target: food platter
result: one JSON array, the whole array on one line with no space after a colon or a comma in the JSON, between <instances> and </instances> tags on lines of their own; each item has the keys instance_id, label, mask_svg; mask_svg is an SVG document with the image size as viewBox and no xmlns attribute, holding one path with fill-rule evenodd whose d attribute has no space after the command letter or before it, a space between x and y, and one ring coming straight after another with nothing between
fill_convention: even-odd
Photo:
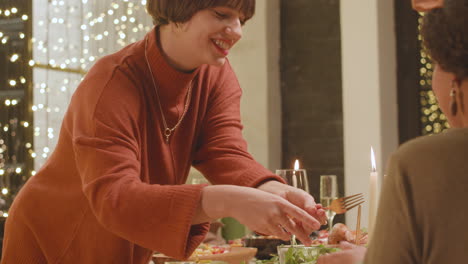
<instances>
[{"instance_id":1,"label":"food platter","mask_svg":"<svg viewBox=\"0 0 468 264\"><path fill-rule=\"evenodd\" d=\"M257 252L257 248L243 247L231 247L228 252L217 254L208 255L200 256L194 256L190 257L187 261L191 262L206 261L210 260L213 261L221 261L226 262L230 264L236 264L247 263L254 257ZM169 257L162 254L154 254L153 257L153 262L156 264L165 264L163 263L168 262L181 261Z\"/></svg>"}]
</instances>

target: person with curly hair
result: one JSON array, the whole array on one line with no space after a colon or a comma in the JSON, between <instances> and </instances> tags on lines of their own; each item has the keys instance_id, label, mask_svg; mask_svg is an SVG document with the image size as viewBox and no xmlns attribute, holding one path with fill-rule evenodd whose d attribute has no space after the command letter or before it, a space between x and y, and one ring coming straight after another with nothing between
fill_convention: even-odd
<instances>
[{"instance_id":1,"label":"person with curly hair","mask_svg":"<svg viewBox=\"0 0 468 264\"><path fill-rule=\"evenodd\" d=\"M416 138L404 144L391 156L387 173L384 183L375 228L367 253L365 248L346 244L343 251L322 257L317 263L322 264L348 264L361 263L365 254L364 264L420 264L463 263L467 262L468 229L463 228L468 221L468 213L464 209L466 205L466 191L468 184L468 102L468 0L413 0L414 9L427 12L424 16L422 30L423 42L435 65L432 80L432 87L442 110L445 114L452 128L441 134Z\"/></svg>"},{"instance_id":2,"label":"person with curly hair","mask_svg":"<svg viewBox=\"0 0 468 264\"><path fill-rule=\"evenodd\" d=\"M254 15L256 0L147 0L147 9L156 25L143 39L99 60L87 74L75 92L63 122L57 147L44 166L22 188L12 205L6 224L2 264L45 263L104 263L147 264L155 250L177 259L187 259L203 240L213 219L230 216L235 218L252 230L287 240L294 234L305 244L312 243L308 235L326 219L324 210L316 204L310 194L286 184L283 179L269 171L253 159L242 136L240 113L241 88L227 57L230 50L242 37L242 25ZM184 185L191 166L197 168L213 185Z\"/></svg>"}]
</instances>

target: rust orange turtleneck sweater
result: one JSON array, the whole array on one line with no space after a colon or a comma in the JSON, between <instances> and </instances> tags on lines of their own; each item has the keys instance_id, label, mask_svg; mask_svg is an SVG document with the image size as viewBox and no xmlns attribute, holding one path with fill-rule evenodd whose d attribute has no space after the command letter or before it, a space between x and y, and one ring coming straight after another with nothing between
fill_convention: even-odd
<instances>
[{"instance_id":1,"label":"rust orange turtleneck sweater","mask_svg":"<svg viewBox=\"0 0 468 264\"><path fill-rule=\"evenodd\" d=\"M126 263L147 264L153 251L158 251L178 259L187 258L203 239L208 229L209 223L191 226L203 185L184 185L191 165L195 166L214 184L233 184L247 186L255 186L268 179L282 180L251 159L241 133L240 108L241 89L229 63L219 67L205 65L190 73L182 73L169 66L158 45L156 30L152 30L143 40L99 60L86 76L74 94L63 122L58 143L54 152L40 171L27 182L15 200L7 220L2 263ZM187 87L193 85L192 98L185 118L166 144L156 95L144 57L146 37L148 40L148 57L158 88L164 114L170 127L174 126L183 111Z\"/></svg>"}]
</instances>

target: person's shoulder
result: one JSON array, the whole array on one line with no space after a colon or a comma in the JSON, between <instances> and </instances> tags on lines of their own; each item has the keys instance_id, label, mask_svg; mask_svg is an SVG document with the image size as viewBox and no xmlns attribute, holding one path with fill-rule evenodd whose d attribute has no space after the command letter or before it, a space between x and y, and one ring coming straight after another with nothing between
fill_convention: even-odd
<instances>
[{"instance_id":1,"label":"person's shoulder","mask_svg":"<svg viewBox=\"0 0 468 264\"><path fill-rule=\"evenodd\" d=\"M141 104L141 91L144 79L141 77L143 70L138 71L138 63L134 62L139 54L135 50L136 42L115 53L103 57L98 60L88 72L83 79L74 93L72 99L70 106L81 109L86 108L92 114L99 103L101 107L114 107L115 105L126 106L128 105L137 109L137 106Z\"/></svg>"},{"instance_id":2,"label":"person's shoulder","mask_svg":"<svg viewBox=\"0 0 468 264\"><path fill-rule=\"evenodd\" d=\"M408 141L401 145L392 156L392 160L405 167L412 167L412 163L418 166L422 164L430 164L434 165L444 162L450 162L446 159L451 159L451 160L468 155L468 148L466 147L468 144L468 128L462 128L458 129L450 129L442 133L438 134L422 136L416 138Z\"/></svg>"},{"instance_id":3,"label":"person's shoulder","mask_svg":"<svg viewBox=\"0 0 468 264\"><path fill-rule=\"evenodd\" d=\"M466 144L468 144L468 128L460 128L456 129L450 129L442 133L430 135L422 136L416 138L408 141L400 146L398 152L411 154L415 152L419 153L424 152L438 151L439 153L445 151L453 151L459 149L466 149Z\"/></svg>"},{"instance_id":4,"label":"person's shoulder","mask_svg":"<svg viewBox=\"0 0 468 264\"><path fill-rule=\"evenodd\" d=\"M87 77L106 76L110 79L117 70L130 76L137 75L141 71L144 65L140 62L144 59L141 47L141 41L131 44L114 53L104 56L96 61L87 74Z\"/></svg>"},{"instance_id":5,"label":"person's shoulder","mask_svg":"<svg viewBox=\"0 0 468 264\"><path fill-rule=\"evenodd\" d=\"M106 87L112 86L115 90L119 87L127 87L135 85L137 83L142 81L141 74L144 69L141 64L141 55L139 50L140 42L136 42L125 47L117 52L104 56L96 61L85 76L78 90L86 89L86 87L92 87L93 92L100 93ZM124 84L122 85L109 85L109 83L118 84Z\"/></svg>"}]
</instances>

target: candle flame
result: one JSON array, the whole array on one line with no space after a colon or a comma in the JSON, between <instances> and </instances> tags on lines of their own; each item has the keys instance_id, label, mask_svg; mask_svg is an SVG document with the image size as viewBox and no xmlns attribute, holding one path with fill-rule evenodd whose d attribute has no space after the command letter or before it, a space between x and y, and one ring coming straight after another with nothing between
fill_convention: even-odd
<instances>
[{"instance_id":1,"label":"candle flame","mask_svg":"<svg viewBox=\"0 0 468 264\"><path fill-rule=\"evenodd\" d=\"M374 151L371 145L371 159L372 171L376 171L376 164Z\"/></svg>"},{"instance_id":2,"label":"candle flame","mask_svg":"<svg viewBox=\"0 0 468 264\"><path fill-rule=\"evenodd\" d=\"M296 158L294 165L294 170L299 170L299 162Z\"/></svg>"}]
</instances>

